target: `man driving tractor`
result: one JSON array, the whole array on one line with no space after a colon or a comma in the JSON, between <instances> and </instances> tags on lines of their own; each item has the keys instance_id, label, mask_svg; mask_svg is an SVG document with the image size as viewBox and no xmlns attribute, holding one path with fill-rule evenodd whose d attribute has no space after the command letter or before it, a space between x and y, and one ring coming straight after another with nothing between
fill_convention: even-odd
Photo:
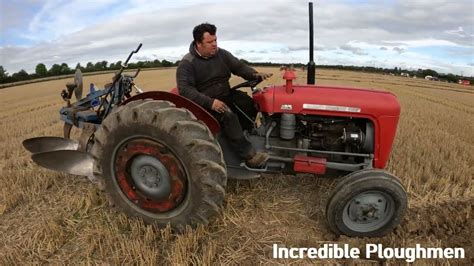
<instances>
[{"instance_id":1,"label":"man driving tractor","mask_svg":"<svg viewBox=\"0 0 474 266\"><path fill-rule=\"evenodd\" d=\"M252 98L242 91L232 91L229 82L232 73L247 80L266 79L273 74L260 73L245 64L227 51L217 46L216 27L208 23L204 23L195 27L193 31L193 41L190 46L189 53L184 56L177 69L176 76L179 94L195 102L209 111L219 122L232 147L250 168L263 166L270 156L264 152L257 152L250 142L244 137L243 129L250 129L252 124L246 116L254 119L257 113Z\"/></svg>"}]
</instances>

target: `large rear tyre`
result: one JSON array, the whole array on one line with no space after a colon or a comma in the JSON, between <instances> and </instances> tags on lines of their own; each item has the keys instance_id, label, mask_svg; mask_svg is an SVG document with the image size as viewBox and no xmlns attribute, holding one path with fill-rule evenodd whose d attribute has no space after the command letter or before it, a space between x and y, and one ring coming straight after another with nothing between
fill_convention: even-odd
<instances>
[{"instance_id":1,"label":"large rear tyre","mask_svg":"<svg viewBox=\"0 0 474 266\"><path fill-rule=\"evenodd\" d=\"M194 227L200 224L207 224L210 218L217 214L224 200L227 175L221 149L205 124L197 120L187 109L177 108L169 101L139 100L118 108L107 117L95 134L95 142L91 152L94 159L94 174L99 180L112 201L121 210L130 216L141 217L145 222L164 227L169 223L175 231L182 231L186 225Z\"/></svg>"},{"instance_id":2,"label":"large rear tyre","mask_svg":"<svg viewBox=\"0 0 474 266\"><path fill-rule=\"evenodd\" d=\"M328 202L326 209L326 213L329 226L332 231L337 234L358 237L378 237L383 236L391 232L403 219L407 206L407 196L405 191L398 178L382 170L361 170L363 171L353 173L343 178L334 190Z\"/></svg>"}]
</instances>

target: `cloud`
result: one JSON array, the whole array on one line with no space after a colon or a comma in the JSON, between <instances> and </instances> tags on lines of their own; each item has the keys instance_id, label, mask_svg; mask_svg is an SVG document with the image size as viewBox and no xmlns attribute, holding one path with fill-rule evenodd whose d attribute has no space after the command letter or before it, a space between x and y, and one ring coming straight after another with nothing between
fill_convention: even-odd
<instances>
[{"instance_id":1,"label":"cloud","mask_svg":"<svg viewBox=\"0 0 474 266\"><path fill-rule=\"evenodd\" d=\"M466 33L461 25L460 27L459 25L458 29L454 30L450 30L444 31L448 34L456 35L457 36L462 37L466 37Z\"/></svg>"},{"instance_id":2,"label":"cloud","mask_svg":"<svg viewBox=\"0 0 474 266\"><path fill-rule=\"evenodd\" d=\"M360 55L366 55L369 53L362 52L364 51L360 48L352 46L348 44L345 44L338 47L342 50L344 50L352 52L353 54Z\"/></svg>"},{"instance_id":3,"label":"cloud","mask_svg":"<svg viewBox=\"0 0 474 266\"><path fill-rule=\"evenodd\" d=\"M397 53L401 54L405 52L405 49L398 47L393 47L393 49L392 50L397 52Z\"/></svg>"},{"instance_id":4,"label":"cloud","mask_svg":"<svg viewBox=\"0 0 474 266\"><path fill-rule=\"evenodd\" d=\"M412 48L416 47L435 46L442 46L457 47L461 47L462 45L457 44L454 42L449 40L445 40L429 38L427 39L403 40L382 41L387 45L401 45Z\"/></svg>"},{"instance_id":5,"label":"cloud","mask_svg":"<svg viewBox=\"0 0 474 266\"><path fill-rule=\"evenodd\" d=\"M133 0L106 0L102 1L82 0L18 0L8 8L11 19L1 24L3 37L0 43L0 63L12 73L22 68L32 71L37 63L42 62L48 65L65 62L71 65L102 60L112 62L125 59L126 55L140 42L144 44L139 56L166 59L172 61L187 53L193 27L201 22L208 21L217 25L219 45L245 59L258 58L265 61L274 60L297 62L306 62L308 53L308 22L306 2L295 2L288 0L235 1L211 0L155 1ZM314 8L315 49L320 57L330 64L343 62L347 64L383 64L391 52L413 66L426 64L419 56L413 56L413 49L437 45L442 49L456 48L470 50L473 46L473 34L474 16L468 6L472 6L471 0L449 1L436 0L367 1L360 3L356 1L340 1L318 0ZM431 55L437 65L451 60L449 52ZM469 56L456 69L463 68L465 73L470 71ZM335 51L349 51L335 57Z\"/></svg>"},{"instance_id":6,"label":"cloud","mask_svg":"<svg viewBox=\"0 0 474 266\"><path fill-rule=\"evenodd\" d=\"M83 0L46 0L38 13L34 16L28 25L29 32L37 33L29 36L32 40L39 39L50 38L55 39L59 37L88 27L95 24L96 25L103 21L108 19L110 15L114 15L121 6L121 1L117 0L103 0L99 1Z\"/></svg>"},{"instance_id":7,"label":"cloud","mask_svg":"<svg viewBox=\"0 0 474 266\"><path fill-rule=\"evenodd\" d=\"M309 45L289 45L287 48L287 49L289 52L296 51L309 51ZM318 51L322 51L327 49L323 46L321 45L314 45L314 50Z\"/></svg>"}]
</instances>

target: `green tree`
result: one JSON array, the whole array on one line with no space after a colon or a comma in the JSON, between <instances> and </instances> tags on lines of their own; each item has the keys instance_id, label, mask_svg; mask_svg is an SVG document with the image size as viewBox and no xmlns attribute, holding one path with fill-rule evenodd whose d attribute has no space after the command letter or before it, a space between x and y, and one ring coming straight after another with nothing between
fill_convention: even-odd
<instances>
[{"instance_id":1,"label":"green tree","mask_svg":"<svg viewBox=\"0 0 474 266\"><path fill-rule=\"evenodd\" d=\"M61 75L61 65L57 64L53 64L49 70L48 71L48 75L53 76Z\"/></svg>"},{"instance_id":2,"label":"green tree","mask_svg":"<svg viewBox=\"0 0 474 266\"><path fill-rule=\"evenodd\" d=\"M71 69L69 67L66 63L62 63L61 65L61 69L60 73L63 74L68 74L72 73Z\"/></svg>"},{"instance_id":3,"label":"green tree","mask_svg":"<svg viewBox=\"0 0 474 266\"><path fill-rule=\"evenodd\" d=\"M112 69L120 69L120 68L122 65L122 60L119 60L119 62L118 60L116 64L115 62L115 68Z\"/></svg>"},{"instance_id":4,"label":"green tree","mask_svg":"<svg viewBox=\"0 0 474 266\"><path fill-rule=\"evenodd\" d=\"M156 58L153 62L153 67L161 67L162 66L161 62L157 59Z\"/></svg>"},{"instance_id":5,"label":"green tree","mask_svg":"<svg viewBox=\"0 0 474 266\"><path fill-rule=\"evenodd\" d=\"M107 68L107 66L108 62L106 61L99 61L95 63L94 66L95 70L94 68L95 71L106 70Z\"/></svg>"},{"instance_id":6,"label":"green tree","mask_svg":"<svg viewBox=\"0 0 474 266\"><path fill-rule=\"evenodd\" d=\"M0 83L2 83L7 82L8 79L8 75L7 71L2 67L4 66L0 66Z\"/></svg>"},{"instance_id":7,"label":"green tree","mask_svg":"<svg viewBox=\"0 0 474 266\"><path fill-rule=\"evenodd\" d=\"M98 71L101 70L101 62L96 62L94 65L94 71Z\"/></svg>"},{"instance_id":8,"label":"green tree","mask_svg":"<svg viewBox=\"0 0 474 266\"><path fill-rule=\"evenodd\" d=\"M35 73L39 76L37 77L45 77L48 73L48 71L46 67L43 63L39 63L39 65L38 63L35 69Z\"/></svg>"},{"instance_id":9,"label":"green tree","mask_svg":"<svg viewBox=\"0 0 474 266\"><path fill-rule=\"evenodd\" d=\"M164 59L164 60L161 61L162 66L165 67L169 67L173 66L173 63Z\"/></svg>"},{"instance_id":10,"label":"green tree","mask_svg":"<svg viewBox=\"0 0 474 266\"><path fill-rule=\"evenodd\" d=\"M459 79L459 77L455 75L450 73L451 74L448 74L445 76L444 77L448 82L457 83Z\"/></svg>"},{"instance_id":11,"label":"green tree","mask_svg":"<svg viewBox=\"0 0 474 266\"><path fill-rule=\"evenodd\" d=\"M136 64L137 68L144 68L146 64L146 62L140 61L139 60Z\"/></svg>"},{"instance_id":12,"label":"green tree","mask_svg":"<svg viewBox=\"0 0 474 266\"><path fill-rule=\"evenodd\" d=\"M95 71L99 71L106 70L107 68L107 66L108 62L106 61L99 61L94 64L94 69Z\"/></svg>"},{"instance_id":13,"label":"green tree","mask_svg":"<svg viewBox=\"0 0 474 266\"><path fill-rule=\"evenodd\" d=\"M86 65L86 69L85 67L86 72L91 72L95 70L94 65L92 62L88 62Z\"/></svg>"},{"instance_id":14,"label":"green tree","mask_svg":"<svg viewBox=\"0 0 474 266\"><path fill-rule=\"evenodd\" d=\"M395 67L393 72L394 74L398 74L398 76L401 72L401 68Z\"/></svg>"},{"instance_id":15,"label":"green tree","mask_svg":"<svg viewBox=\"0 0 474 266\"><path fill-rule=\"evenodd\" d=\"M426 69L422 71L422 76L424 77L429 75L430 76L437 77L440 75L435 71L430 69Z\"/></svg>"},{"instance_id":16,"label":"green tree","mask_svg":"<svg viewBox=\"0 0 474 266\"><path fill-rule=\"evenodd\" d=\"M12 77L13 81L21 81L26 80L30 78L28 73L24 70L22 69L18 72L13 74Z\"/></svg>"}]
</instances>

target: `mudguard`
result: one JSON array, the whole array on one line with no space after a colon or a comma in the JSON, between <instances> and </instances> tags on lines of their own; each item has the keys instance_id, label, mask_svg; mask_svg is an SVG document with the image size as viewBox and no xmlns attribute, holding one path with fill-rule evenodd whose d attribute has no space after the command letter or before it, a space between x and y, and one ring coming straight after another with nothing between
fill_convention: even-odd
<instances>
[{"instance_id":1,"label":"mudguard","mask_svg":"<svg viewBox=\"0 0 474 266\"><path fill-rule=\"evenodd\" d=\"M220 126L217 120L205 109L199 105L184 97L172 92L158 91L149 91L151 92L146 92L135 95L129 98L121 104L124 105L132 101L142 99L146 99L163 100L171 102L179 108L185 108L194 114L196 118L204 122L208 127L212 134L217 135L220 131Z\"/></svg>"}]
</instances>

